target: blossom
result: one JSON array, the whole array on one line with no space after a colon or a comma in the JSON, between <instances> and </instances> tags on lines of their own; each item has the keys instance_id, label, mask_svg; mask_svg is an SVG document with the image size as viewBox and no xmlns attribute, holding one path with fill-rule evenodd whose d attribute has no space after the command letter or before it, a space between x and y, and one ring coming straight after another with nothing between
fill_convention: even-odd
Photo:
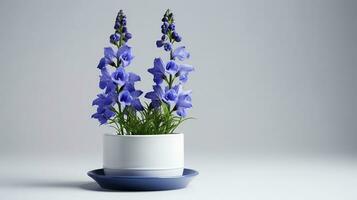
<instances>
[{"instance_id":1,"label":"blossom","mask_svg":"<svg viewBox=\"0 0 357 200\"><path fill-rule=\"evenodd\" d=\"M156 84L161 84L166 76L165 75L165 70L163 60L162 62L161 58L155 58L154 60L154 64L153 68L148 69L148 72L152 74L154 77L153 79Z\"/></svg>"},{"instance_id":2,"label":"blossom","mask_svg":"<svg viewBox=\"0 0 357 200\"><path fill-rule=\"evenodd\" d=\"M122 67L118 67L112 74L111 77L113 82L114 82L121 86L125 84L128 80L128 76L130 76L124 71L126 70Z\"/></svg>"},{"instance_id":3,"label":"blossom","mask_svg":"<svg viewBox=\"0 0 357 200\"><path fill-rule=\"evenodd\" d=\"M124 14L122 10L120 10L116 18L114 28L115 29L117 33L121 33L123 37L123 40L126 42L133 37L132 36L127 30L126 23L127 25L127 20L125 15ZM112 43L115 44L116 46L116 43Z\"/></svg>"},{"instance_id":4,"label":"blossom","mask_svg":"<svg viewBox=\"0 0 357 200\"><path fill-rule=\"evenodd\" d=\"M122 66L124 67L128 66L131 62L131 61L134 57L131 52L131 47L127 46L128 45L124 45L118 49L117 53L117 57L121 62Z\"/></svg>"},{"instance_id":5,"label":"blossom","mask_svg":"<svg viewBox=\"0 0 357 200\"><path fill-rule=\"evenodd\" d=\"M150 107L152 108L156 108L160 106L161 105L161 101L163 97L164 93L162 87L159 85L154 85L153 87L153 91L149 92L145 94L145 98L147 98L151 100Z\"/></svg>"},{"instance_id":6,"label":"blossom","mask_svg":"<svg viewBox=\"0 0 357 200\"><path fill-rule=\"evenodd\" d=\"M179 69L177 73L176 72L176 76L178 76L181 83L183 83L187 82L188 78L189 71L190 72L194 71L194 70L193 66L185 64L181 64L179 67Z\"/></svg>"},{"instance_id":7,"label":"blossom","mask_svg":"<svg viewBox=\"0 0 357 200\"><path fill-rule=\"evenodd\" d=\"M139 97L143 92L140 90L136 90L133 83L128 82L125 86L124 85L123 91L121 91L118 97L118 101L123 104L121 105L127 106L131 106L135 108L135 110L142 111L140 110L144 110L144 108L141 103L139 99Z\"/></svg>"},{"instance_id":8,"label":"blossom","mask_svg":"<svg viewBox=\"0 0 357 200\"><path fill-rule=\"evenodd\" d=\"M107 123L108 120L115 115L115 113L107 107L98 107L97 110L98 111L91 116L91 117L97 119L100 123L100 125Z\"/></svg>"},{"instance_id":9,"label":"blossom","mask_svg":"<svg viewBox=\"0 0 357 200\"><path fill-rule=\"evenodd\" d=\"M163 46L164 44L165 43L161 40L157 40L156 42L156 46L159 48Z\"/></svg>"},{"instance_id":10,"label":"blossom","mask_svg":"<svg viewBox=\"0 0 357 200\"><path fill-rule=\"evenodd\" d=\"M117 33L115 33L111 35L110 38L110 42L113 44L117 44L117 43L120 39L120 35Z\"/></svg>"},{"instance_id":11,"label":"blossom","mask_svg":"<svg viewBox=\"0 0 357 200\"><path fill-rule=\"evenodd\" d=\"M110 47L106 47L105 49L104 47L104 57L101 58L97 67L98 69L102 69L103 68L108 64L113 66L115 65L116 55L115 51Z\"/></svg>"},{"instance_id":12,"label":"blossom","mask_svg":"<svg viewBox=\"0 0 357 200\"><path fill-rule=\"evenodd\" d=\"M164 46L164 50L167 51L171 51L172 50L172 46L171 43L165 43Z\"/></svg>"},{"instance_id":13,"label":"blossom","mask_svg":"<svg viewBox=\"0 0 357 200\"><path fill-rule=\"evenodd\" d=\"M128 74L128 82L133 83L141 80L140 76L134 73L130 72Z\"/></svg>"},{"instance_id":14,"label":"blossom","mask_svg":"<svg viewBox=\"0 0 357 200\"><path fill-rule=\"evenodd\" d=\"M161 100L163 97L164 93L160 85L154 85L153 87L153 91L146 93L145 97L152 100Z\"/></svg>"},{"instance_id":15,"label":"blossom","mask_svg":"<svg viewBox=\"0 0 357 200\"><path fill-rule=\"evenodd\" d=\"M173 61L169 61L166 65L166 70L169 74L174 75L178 72L179 68L179 65L177 64Z\"/></svg>"},{"instance_id":16,"label":"blossom","mask_svg":"<svg viewBox=\"0 0 357 200\"><path fill-rule=\"evenodd\" d=\"M127 42L128 40L132 38L132 34L128 32L126 32L124 36L124 41Z\"/></svg>"},{"instance_id":17,"label":"blossom","mask_svg":"<svg viewBox=\"0 0 357 200\"><path fill-rule=\"evenodd\" d=\"M173 51L172 55L175 60L176 58L180 60L181 61L182 61L189 58L190 56L189 52L186 51L185 46L181 46L177 48Z\"/></svg>"},{"instance_id":18,"label":"blossom","mask_svg":"<svg viewBox=\"0 0 357 200\"><path fill-rule=\"evenodd\" d=\"M191 96L191 91L184 91L182 88L181 84L176 87L178 87L177 89L178 95L175 107L174 106L174 110L176 110L177 115L183 117L185 117L187 114L187 109L191 108L192 106L192 100L190 94Z\"/></svg>"},{"instance_id":19,"label":"blossom","mask_svg":"<svg viewBox=\"0 0 357 200\"><path fill-rule=\"evenodd\" d=\"M180 35L179 36L177 32L173 32L172 37L176 42L181 42L182 38Z\"/></svg>"},{"instance_id":20,"label":"blossom","mask_svg":"<svg viewBox=\"0 0 357 200\"><path fill-rule=\"evenodd\" d=\"M105 89L105 93L107 94L113 92L115 90L116 86L114 82L113 82L111 77L106 67L103 67L101 70L101 72L99 84L99 88L101 89Z\"/></svg>"},{"instance_id":21,"label":"blossom","mask_svg":"<svg viewBox=\"0 0 357 200\"><path fill-rule=\"evenodd\" d=\"M103 58L101 58L97 67L99 69L100 69L104 68L107 64L106 60L103 56Z\"/></svg>"},{"instance_id":22,"label":"blossom","mask_svg":"<svg viewBox=\"0 0 357 200\"><path fill-rule=\"evenodd\" d=\"M95 100L93 101L92 105L97 105L97 112L92 115L91 117L97 119L100 123L101 125L106 123L109 119L115 115L115 114L112 110L112 104L113 106L115 96L114 96L111 94L99 94Z\"/></svg>"},{"instance_id":23,"label":"blossom","mask_svg":"<svg viewBox=\"0 0 357 200\"><path fill-rule=\"evenodd\" d=\"M161 38L161 39L156 41L156 46L159 48L164 47L164 50L167 51L171 51L172 49L172 45L175 40L175 42L179 42L183 39L182 38L176 31L176 27L174 22L174 18L172 12L169 11L171 10L167 10L165 13L163 18L162 19L163 24L161 26L161 33L163 34ZM167 40L168 40L168 42L164 42Z\"/></svg>"},{"instance_id":24,"label":"blossom","mask_svg":"<svg viewBox=\"0 0 357 200\"><path fill-rule=\"evenodd\" d=\"M123 68L129 65L134 57L132 54L131 49L126 43L133 36L127 30L126 23L127 25L126 17L121 9L116 18L114 27L115 31L114 33L110 35L110 43L114 44L119 49L114 49L111 47L104 48L104 55L100 60L97 67L101 71L99 83L99 88L105 91L98 95L91 105L97 105L97 112L92 115L92 118L98 119L101 125L102 124L106 123L110 118L116 115L114 108L114 104L122 104L122 106L132 106L137 110L142 110L144 109L140 102L139 97L143 92L134 88L134 82L140 81L140 77L134 73L128 72ZM115 67L114 72L110 73L109 68L108 70L109 65Z\"/></svg>"},{"instance_id":25,"label":"blossom","mask_svg":"<svg viewBox=\"0 0 357 200\"><path fill-rule=\"evenodd\" d=\"M192 107L191 98L191 91L184 91L181 84L177 84L179 85L176 85L170 89L171 88L167 87L166 86L164 90L161 85L154 85L153 87L153 91L146 93L145 98L147 98L151 100L152 101L150 105L151 107L155 108L160 106L162 102L164 102L170 106L177 114L178 115L182 117L185 117L187 113L187 109L191 108Z\"/></svg>"},{"instance_id":26,"label":"blossom","mask_svg":"<svg viewBox=\"0 0 357 200\"><path fill-rule=\"evenodd\" d=\"M106 47L105 49L104 47L104 57L106 61L108 64L113 63L115 62L116 58L116 54L114 50L110 47Z\"/></svg>"},{"instance_id":27,"label":"blossom","mask_svg":"<svg viewBox=\"0 0 357 200\"><path fill-rule=\"evenodd\" d=\"M125 90L123 91L119 94L119 102L124 103L122 104L127 106L130 105L133 98L132 97L129 91Z\"/></svg>"},{"instance_id":28,"label":"blossom","mask_svg":"<svg viewBox=\"0 0 357 200\"><path fill-rule=\"evenodd\" d=\"M165 90L165 92L162 100L171 106L171 107L175 105L178 97L178 91L176 89L172 88L173 89L168 89L168 87L166 87Z\"/></svg>"}]
</instances>

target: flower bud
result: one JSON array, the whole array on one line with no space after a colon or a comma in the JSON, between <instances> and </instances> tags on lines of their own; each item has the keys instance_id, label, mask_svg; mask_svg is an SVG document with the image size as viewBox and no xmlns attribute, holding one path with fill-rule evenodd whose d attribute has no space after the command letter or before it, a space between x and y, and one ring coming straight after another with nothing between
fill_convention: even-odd
<instances>
[{"instance_id":1,"label":"flower bud","mask_svg":"<svg viewBox=\"0 0 357 200\"><path fill-rule=\"evenodd\" d=\"M157 40L156 42L156 46L159 48L163 46L163 41L161 40Z\"/></svg>"}]
</instances>

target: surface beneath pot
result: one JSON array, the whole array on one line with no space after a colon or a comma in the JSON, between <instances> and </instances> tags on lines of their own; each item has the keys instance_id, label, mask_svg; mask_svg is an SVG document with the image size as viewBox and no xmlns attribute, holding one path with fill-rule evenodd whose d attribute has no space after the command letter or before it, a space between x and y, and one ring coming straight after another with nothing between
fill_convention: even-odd
<instances>
[{"instance_id":1,"label":"surface beneath pot","mask_svg":"<svg viewBox=\"0 0 357 200\"><path fill-rule=\"evenodd\" d=\"M1 157L0 162L0 198L9 200L16 199L24 200L29 199L43 200L54 199L84 199L88 200L95 199L123 199L127 200L136 199L156 200L165 197L166 200L177 199L218 199L224 197L224 199L287 199L291 200L298 199L312 200L321 199L327 200L334 199L357 199L357 192L354 188L357 184L357 160L350 158L325 158L321 157L309 158L291 158L284 157L274 158L252 157L246 158L235 156L213 156L195 155L189 154L186 160L187 167L199 170L200 174L185 189L159 192L114 192L102 189L86 175L87 171L100 167L100 156L87 159L81 156L71 158L58 156L44 157Z\"/></svg>"}]
</instances>

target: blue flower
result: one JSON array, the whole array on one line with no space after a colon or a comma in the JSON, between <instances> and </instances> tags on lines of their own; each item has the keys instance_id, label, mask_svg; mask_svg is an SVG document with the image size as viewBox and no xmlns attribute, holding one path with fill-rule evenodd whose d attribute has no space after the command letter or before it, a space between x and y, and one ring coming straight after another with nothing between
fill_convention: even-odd
<instances>
[{"instance_id":1,"label":"blue flower","mask_svg":"<svg viewBox=\"0 0 357 200\"><path fill-rule=\"evenodd\" d=\"M99 69L100 69L104 68L107 64L106 60L103 56L103 58L101 58L97 67Z\"/></svg>"},{"instance_id":2,"label":"blue flower","mask_svg":"<svg viewBox=\"0 0 357 200\"><path fill-rule=\"evenodd\" d=\"M179 66L173 61L169 61L166 65L166 70L169 74L174 75L178 72L179 68Z\"/></svg>"},{"instance_id":3,"label":"blue flower","mask_svg":"<svg viewBox=\"0 0 357 200\"><path fill-rule=\"evenodd\" d=\"M106 47L105 49L104 47L104 57L100 59L99 63L97 67L97 68L101 69L105 67L108 64L114 66L115 66L116 54L114 50L110 47Z\"/></svg>"},{"instance_id":4,"label":"blue flower","mask_svg":"<svg viewBox=\"0 0 357 200\"><path fill-rule=\"evenodd\" d=\"M179 67L178 73L176 73L176 76L178 76L181 83L183 83L187 82L188 78L188 76L189 72L194 71L194 68L190 65L185 64L181 64Z\"/></svg>"},{"instance_id":5,"label":"blue flower","mask_svg":"<svg viewBox=\"0 0 357 200\"><path fill-rule=\"evenodd\" d=\"M152 74L153 74L154 78L155 79L153 79L156 84L161 84L165 78L165 70L163 60L162 62L161 58L155 58L154 60L154 64L153 68L148 69L148 72Z\"/></svg>"},{"instance_id":6,"label":"blue flower","mask_svg":"<svg viewBox=\"0 0 357 200\"><path fill-rule=\"evenodd\" d=\"M98 105L97 112L92 115L92 118L98 119L101 125L106 123L109 119L115 115L115 114L112 110L112 106L114 102L114 96L109 94L101 94L97 95L98 99L97 97L93 102L92 105Z\"/></svg>"},{"instance_id":7,"label":"blue flower","mask_svg":"<svg viewBox=\"0 0 357 200\"><path fill-rule=\"evenodd\" d=\"M96 99L94 101L93 99L92 105L96 105L100 107L104 107L112 105L114 103L113 96L106 94L98 94Z\"/></svg>"},{"instance_id":8,"label":"blue flower","mask_svg":"<svg viewBox=\"0 0 357 200\"><path fill-rule=\"evenodd\" d=\"M178 93L177 89L174 88L170 89L169 90L167 86L165 89L165 92L162 100L166 103L170 105L172 108L175 105L178 97Z\"/></svg>"},{"instance_id":9,"label":"blue flower","mask_svg":"<svg viewBox=\"0 0 357 200\"><path fill-rule=\"evenodd\" d=\"M127 83L125 87L126 90L130 92L130 94L132 97L131 106L133 106L137 111L141 111L145 109L144 108L139 99L139 98L143 92L140 90L136 90L133 83Z\"/></svg>"},{"instance_id":10,"label":"blue flower","mask_svg":"<svg viewBox=\"0 0 357 200\"><path fill-rule=\"evenodd\" d=\"M120 35L116 33L115 33L111 35L110 38L110 42L113 44L117 44L117 43L120 39Z\"/></svg>"},{"instance_id":11,"label":"blue flower","mask_svg":"<svg viewBox=\"0 0 357 200\"><path fill-rule=\"evenodd\" d=\"M99 84L100 89L105 89L105 93L107 94L112 92L115 91L116 86L114 82L113 82L111 77L106 67L103 67L101 70L101 72Z\"/></svg>"},{"instance_id":12,"label":"blue flower","mask_svg":"<svg viewBox=\"0 0 357 200\"><path fill-rule=\"evenodd\" d=\"M124 41L127 42L128 40L132 38L132 34L128 32L126 32L124 36Z\"/></svg>"},{"instance_id":13,"label":"blue flower","mask_svg":"<svg viewBox=\"0 0 357 200\"><path fill-rule=\"evenodd\" d=\"M173 31L175 30L175 24L171 23L173 24L169 24L168 28Z\"/></svg>"},{"instance_id":14,"label":"blue flower","mask_svg":"<svg viewBox=\"0 0 357 200\"><path fill-rule=\"evenodd\" d=\"M186 51L185 46L181 46L177 48L173 51L172 55L175 60L176 58L180 60L181 61L182 61L189 58L190 56L189 52Z\"/></svg>"},{"instance_id":15,"label":"blue flower","mask_svg":"<svg viewBox=\"0 0 357 200\"><path fill-rule=\"evenodd\" d=\"M111 77L113 82L114 82L121 86L125 84L128 80L129 75L126 73L124 68L123 67L119 67L112 73Z\"/></svg>"},{"instance_id":16,"label":"blue flower","mask_svg":"<svg viewBox=\"0 0 357 200\"><path fill-rule=\"evenodd\" d=\"M161 105L161 101L163 97L164 93L164 92L160 85L154 85L153 87L153 91L149 92L145 94L145 98L150 99L151 101L150 105L148 105L152 108L156 108L160 106Z\"/></svg>"},{"instance_id":17,"label":"blue flower","mask_svg":"<svg viewBox=\"0 0 357 200\"><path fill-rule=\"evenodd\" d=\"M105 49L104 47L104 58L105 58L107 63L110 64L110 63L114 63L116 58L116 54L114 50L110 47L106 47Z\"/></svg>"},{"instance_id":18,"label":"blue flower","mask_svg":"<svg viewBox=\"0 0 357 200\"><path fill-rule=\"evenodd\" d=\"M141 80L140 76L134 73L130 72L129 73L128 82L133 83Z\"/></svg>"},{"instance_id":19,"label":"blue flower","mask_svg":"<svg viewBox=\"0 0 357 200\"><path fill-rule=\"evenodd\" d=\"M170 89L167 87L165 87L164 91L160 85L154 85L153 87L153 91L146 93L145 98L149 99L152 101L149 105L153 108L156 108L160 106L162 102L164 102L172 107L174 111L176 111L177 115L182 116L180 117L185 117L187 113L187 109L191 108L192 107L191 98L191 91L184 91L181 84L179 84L174 86L174 87Z\"/></svg>"},{"instance_id":20,"label":"blue flower","mask_svg":"<svg viewBox=\"0 0 357 200\"><path fill-rule=\"evenodd\" d=\"M169 23L168 22L164 22L162 26L161 27L161 31L163 34L167 34L169 30Z\"/></svg>"},{"instance_id":21,"label":"blue flower","mask_svg":"<svg viewBox=\"0 0 357 200\"><path fill-rule=\"evenodd\" d=\"M108 107L98 107L97 112L92 115L91 117L97 119L100 123L100 125L107 123L108 120L116 114Z\"/></svg>"},{"instance_id":22,"label":"blue flower","mask_svg":"<svg viewBox=\"0 0 357 200\"><path fill-rule=\"evenodd\" d=\"M120 92L118 99L124 106L131 106L135 108L135 110L141 111L145 109L144 108L141 103L139 99L139 97L143 92L140 90L136 90L133 83L127 83L124 87L123 91Z\"/></svg>"},{"instance_id":23,"label":"blue flower","mask_svg":"<svg viewBox=\"0 0 357 200\"><path fill-rule=\"evenodd\" d=\"M115 30L119 30L120 28L124 28L126 25L126 17L121 9L118 13L118 15L117 15L114 27Z\"/></svg>"},{"instance_id":24,"label":"blue flower","mask_svg":"<svg viewBox=\"0 0 357 200\"><path fill-rule=\"evenodd\" d=\"M178 95L175 107L174 106L174 110L176 110L177 115L183 117L185 117L187 113L187 109L191 108L192 106L192 100L190 94L191 96L191 91L183 91L181 84L178 85L174 87L177 87L177 91Z\"/></svg>"},{"instance_id":25,"label":"blue flower","mask_svg":"<svg viewBox=\"0 0 357 200\"><path fill-rule=\"evenodd\" d=\"M168 51L172 50L172 46L171 43L165 43L164 46L164 50L167 51Z\"/></svg>"},{"instance_id":26,"label":"blue flower","mask_svg":"<svg viewBox=\"0 0 357 200\"><path fill-rule=\"evenodd\" d=\"M157 40L156 42L156 46L159 48L163 46L164 44L165 43L161 40Z\"/></svg>"},{"instance_id":27,"label":"blue flower","mask_svg":"<svg viewBox=\"0 0 357 200\"><path fill-rule=\"evenodd\" d=\"M119 95L119 102L126 106L129 106L130 105L133 98L132 97L129 91L127 90L122 91Z\"/></svg>"},{"instance_id":28,"label":"blue flower","mask_svg":"<svg viewBox=\"0 0 357 200\"><path fill-rule=\"evenodd\" d=\"M146 93L145 98L147 98L153 100L160 100L162 99L164 94L163 90L160 85L154 85L153 87L153 91Z\"/></svg>"},{"instance_id":29,"label":"blue flower","mask_svg":"<svg viewBox=\"0 0 357 200\"><path fill-rule=\"evenodd\" d=\"M122 66L124 67L128 66L131 62L131 61L134 57L131 52L131 47L127 46L128 45L124 45L118 49L117 53L117 57L121 62Z\"/></svg>"}]
</instances>

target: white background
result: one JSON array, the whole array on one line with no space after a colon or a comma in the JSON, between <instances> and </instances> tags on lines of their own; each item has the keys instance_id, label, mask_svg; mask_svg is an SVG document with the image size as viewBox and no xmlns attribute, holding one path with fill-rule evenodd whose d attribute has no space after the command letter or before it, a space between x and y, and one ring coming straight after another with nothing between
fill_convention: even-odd
<instances>
[{"instance_id":1,"label":"white background","mask_svg":"<svg viewBox=\"0 0 357 200\"><path fill-rule=\"evenodd\" d=\"M266 198L278 199L280 193L288 187L285 199L303 194L312 197L357 197L350 189L356 176L354 161L357 150L357 66L357 5L355 1L299 1L295 0L281 1L129 1L24 1L16 0L0 2L0 157L1 171L6 177L0 186L0 193L8 195L7 199L28 197L32 194L42 195L43 191L53 190L42 197L89 197L100 194L87 191L80 186L90 181L85 174L88 170L101 167L102 134L113 130L98 125L90 116L95 110L90 103L99 91L97 64L103 53L103 47L109 45L108 38L111 33L115 17L119 9L124 9L128 19L128 29L134 35L130 42L135 58L129 69L141 75L143 81L138 86L149 92L153 79L146 71L152 64L154 58L162 55L163 51L155 48L155 41L160 38L161 17L166 8L171 8L175 14L177 31L184 37L182 42L192 54L188 63L195 66L196 71L191 74L186 89L192 89L194 107L189 114L197 119L186 122L180 129L185 135L187 166L203 172L188 190L181 190L182 196L174 196L180 192L157 193L153 195L170 194L174 198L214 197L209 193L217 189L217 195L223 196L227 194L255 197L266 193ZM79 193L61 193L61 182L66 191L75 191ZM279 174L282 165L289 172ZM142 194L129 194L133 198L139 198ZM336 196L323 194L335 191ZM310 159L318 163L308 165ZM115 193L107 197L121 197ZM274 173L270 174L269 166Z\"/></svg>"}]
</instances>

